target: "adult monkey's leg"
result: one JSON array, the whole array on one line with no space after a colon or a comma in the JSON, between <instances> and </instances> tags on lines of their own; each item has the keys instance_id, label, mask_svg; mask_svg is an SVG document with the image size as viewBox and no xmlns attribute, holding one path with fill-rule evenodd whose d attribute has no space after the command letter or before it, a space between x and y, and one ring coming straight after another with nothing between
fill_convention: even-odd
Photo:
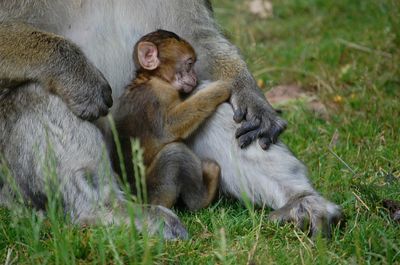
<instances>
[{"instance_id":1,"label":"adult monkey's leg","mask_svg":"<svg viewBox=\"0 0 400 265\"><path fill-rule=\"evenodd\" d=\"M215 160L221 167L221 188L223 192L242 200L243 193L256 205L267 205L275 210L270 215L270 219L281 222L293 222L303 229L308 222L311 234L315 234L320 231L329 236L331 225L337 223L341 217L341 208L325 199L314 190L307 177L306 167L293 155L284 144L279 142L273 145L266 151L262 150L258 145L254 144L245 149L241 149L236 145L232 145L234 138L233 132L239 127L230 118L233 112L231 107L227 104L222 104L215 113L199 130L193 137L189 145L200 158L209 158Z\"/></svg>"},{"instance_id":2,"label":"adult monkey's leg","mask_svg":"<svg viewBox=\"0 0 400 265\"><path fill-rule=\"evenodd\" d=\"M240 147L245 147L258 137L262 148L267 149L271 143L275 143L279 135L286 127L286 122L280 118L272 107L266 100L262 92L258 87L254 78L249 71L246 64L235 47L227 40L221 34L212 16L212 12L209 7L209 1L184 1L176 0L166 2L169 6L164 7L165 12L160 12L166 16L160 17L162 25L171 30L176 32L181 36L187 40L194 46L199 58L198 71L200 79L217 80L226 80L233 81L234 88L231 99L231 103L234 109L234 118L236 122L242 122L240 127L236 132ZM179 19L172 22L170 17L178 17ZM185 8L178 7L183 5Z\"/></svg>"},{"instance_id":3,"label":"adult monkey's leg","mask_svg":"<svg viewBox=\"0 0 400 265\"><path fill-rule=\"evenodd\" d=\"M187 233L176 215L164 207L154 206L133 205L136 219L131 220L127 210L129 206L116 182L115 175L111 169L110 161L104 148L103 137L94 125L75 116L59 97L46 94L39 84L27 84L0 99L0 152L11 172L10 179L4 179L0 192L0 204L10 203L10 195L20 193L24 201L44 211L49 198L59 195L65 214L69 216L73 222L81 224L129 224L132 220L139 230L147 229L148 233L155 233L162 232L165 238L187 238Z\"/></svg>"},{"instance_id":4,"label":"adult monkey's leg","mask_svg":"<svg viewBox=\"0 0 400 265\"><path fill-rule=\"evenodd\" d=\"M58 95L62 98L73 112L81 118L91 120L107 113L112 104L111 89L104 77L86 58L78 47L60 36L42 31L28 25L21 23L16 23L0 22L0 94L2 89L6 89L10 90L14 87L27 82L38 82L49 91Z\"/></svg>"},{"instance_id":5,"label":"adult monkey's leg","mask_svg":"<svg viewBox=\"0 0 400 265\"><path fill-rule=\"evenodd\" d=\"M43 141L36 147L43 148L47 133L43 133L43 126L38 128L30 128L46 117L50 119L51 131L56 136L52 139L62 144L56 156L57 164L57 175L60 179L60 190L67 214L71 215L72 220L79 223L92 222L96 223L127 222L125 202L117 198L117 203L121 206L112 209L94 204L93 202L103 201L104 206L108 205L109 198L106 192L117 193L113 181L103 186L94 186L89 179L98 179L98 161L92 159L89 164L84 165L82 161L93 158L93 152L101 154L101 141L93 141L93 130L99 134L93 126L66 126L60 131L59 126L72 121L81 122L73 113L81 118L91 120L107 112L112 103L110 87L102 75L86 58L78 47L62 37L37 29L24 23L0 22L0 101L0 135L1 151L13 173L18 170L18 174L12 174L26 199L41 209L46 204L45 187L40 166L30 144L38 140ZM138 219L135 223L139 229L143 229L143 221L147 223L150 232L156 232L164 224L164 238L186 237L187 233L176 216L170 210L156 206L138 206L143 209L144 219ZM8 21L8 11L18 15L10 21L18 20L21 15L21 21L25 21L24 11L36 18L35 10L40 14L37 19L46 19L49 10L36 10L37 5L45 1L21 1L26 10L13 10L20 2L4 1L0 4L0 21ZM43 88L61 97L64 102L59 101L55 109L39 102L49 98L49 94L43 92ZM7 203L14 198L8 183L1 183L0 203ZM32 113L31 117L23 119L25 113ZM40 84L40 89L34 89L33 83ZM22 105L20 96L25 97L26 103ZM81 152L86 153L81 158L76 155ZM49 21L37 22L42 26ZM60 112L59 106L63 106L65 110ZM44 108L35 112L37 106ZM74 146L80 146L72 151ZM53 97L53 101L60 98ZM10 113L16 109L20 111ZM70 110L66 109L65 102ZM24 96L27 91L31 93ZM15 98L16 92L19 98ZM36 95L40 91L40 96Z\"/></svg>"}]
</instances>

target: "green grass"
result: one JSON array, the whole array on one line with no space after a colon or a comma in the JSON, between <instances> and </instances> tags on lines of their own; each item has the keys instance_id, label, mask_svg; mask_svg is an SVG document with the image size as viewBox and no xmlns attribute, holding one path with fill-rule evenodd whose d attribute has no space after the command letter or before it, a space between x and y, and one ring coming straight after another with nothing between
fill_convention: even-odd
<instances>
[{"instance_id":1,"label":"green grass","mask_svg":"<svg viewBox=\"0 0 400 265\"><path fill-rule=\"evenodd\" d=\"M153 264L247 264L336 264L356 263L363 264L400 264L400 225L393 222L381 205L381 200L387 198L400 200L400 6L397 0L364 1L342 0L274 0L274 17L266 20L259 19L250 14L244 0L215 0L215 16L229 37L240 49L257 79L263 79L267 84L267 88L280 84L297 84L314 93L329 107L330 119L326 121L316 117L301 101L282 106L284 118L289 121L289 128L281 137L309 168L311 179L317 189L326 197L342 206L347 219L346 226L341 230L335 230L332 240L318 239L311 241L306 235L289 225L280 227L268 222L266 218L269 209L250 209L235 201L223 200L208 208L196 213L178 212L192 236L188 241L169 242L137 235L134 230L121 227L77 228L57 218L56 211L44 219L28 212L20 214L0 208L0 264L6 260L7 253L16 264L115 264L132 263ZM336 130L339 136L337 143L330 149L329 145ZM340 103L332 100L338 95L343 99Z\"/></svg>"}]
</instances>

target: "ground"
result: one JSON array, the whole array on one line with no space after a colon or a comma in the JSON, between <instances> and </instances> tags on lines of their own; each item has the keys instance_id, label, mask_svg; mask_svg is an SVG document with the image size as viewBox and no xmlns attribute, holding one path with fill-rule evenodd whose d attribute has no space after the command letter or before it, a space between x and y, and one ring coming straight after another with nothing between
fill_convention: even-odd
<instances>
[{"instance_id":1,"label":"ground","mask_svg":"<svg viewBox=\"0 0 400 265\"><path fill-rule=\"evenodd\" d=\"M326 197L342 206L347 220L343 229L335 229L332 239L311 239L290 225L280 226L269 223L266 216L270 209L253 209L235 201L221 200L212 206L197 213L177 212L190 231L191 239L186 241L168 242L138 235L131 229L111 227L101 228L79 228L65 223L52 215L43 220L32 214L17 218L15 212L0 208L0 262L7 264L122 264L132 263L149 264L314 264L400 264L400 224L393 221L381 204L384 199L400 200L400 3L395 0L359 0L273 0L273 17L260 18L252 14L245 0L214 0L215 15L228 37L238 46L250 68L265 91L277 86L296 86L310 94L327 108L324 114L310 110L308 99L304 97L275 106L283 111L283 116L289 123L288 128L281 138L308 167L313 185Z\"/></svg>"}]
</instances>

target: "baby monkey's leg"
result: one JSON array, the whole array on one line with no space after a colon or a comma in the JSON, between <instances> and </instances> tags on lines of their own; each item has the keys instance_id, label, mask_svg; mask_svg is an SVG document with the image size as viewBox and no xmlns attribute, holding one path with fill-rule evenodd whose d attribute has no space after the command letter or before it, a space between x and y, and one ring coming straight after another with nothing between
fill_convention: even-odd
<instances>
[{"instance_id":1,"label":"baby monkey's leg","mask_svg":"<svg viewBox=\"0 0 400 265\"><path fill-rule=\"evenodd\" d=\"M180 167L178 159L176 159L173 157L179 153L179 146L175 146L175 144L169 144L162 149L157 155L147 170L146 178L148 194L148 200L150 204L161 205L168 208L172 208L176 202L179 196L180 190L178 184L179 167Z\"/></svg>"},{"instance_id":2,"label":"baby monkey's leg","mask_svg":"<svg viewBox=\"0 0 400 265\"><path fill-rule=\"evenodd\" d=\"M206 206L210 203L215 195L218 184L219 174L219 167L215 162L207 161L202 163L200 159L183 143L172 143L165 146L158 154L148 169L147 177L147 182L149 201L152 204L156 204L171 208L176 203L179 196L190 211L194 211Z\"/></svg>"},{"instance_id":3,"label":"baby monkey's leg","mask_svg":"<svg viewBox=\"0 0 400 265\"><path fill-rule=\"evenodd\" d=\"M190 211L195 211L207 207L213 200L218 189L220 174L220 167L215 161L206 159L202 161L185 145L185 156L187 159L185 163L181 163L181 171L178 180L181 186L180 195L184 203Z\"/></svg>"}]
</instances>

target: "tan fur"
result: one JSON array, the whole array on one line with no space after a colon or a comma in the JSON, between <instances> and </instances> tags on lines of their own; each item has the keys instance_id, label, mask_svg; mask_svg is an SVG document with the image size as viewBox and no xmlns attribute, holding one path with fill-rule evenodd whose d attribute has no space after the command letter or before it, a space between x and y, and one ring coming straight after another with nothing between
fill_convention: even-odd
<instances>
[{"instance_id":1,"label":"tan fur","mask_svg":"<svg viewBox=\"0 0 400 265\"><path fill-rule=\"evenodd\" d=\"M178 102L175 102L179 104L171 104L166 119L169 126L169 131L177 140L182 139L187 139L201 124L205 119L215 112L217 106L228 99L229 99L230 95L229 83L227 82L218 81L211 84L205 89L200 91L186 100Z\"/></svg>"},{"instance_id":2,"label":"tan fur","mask_svg":"<svg viewBox=\"0 0 400 265\"><path fill-rule=\"evenodd\" d=\"M229 83L223 82L215 82L192 96L184 100L174 88L166 82L157 78L152 78L142 87L129 87L121 98L121 104L116 112L124 117L116 116L116 123L127 165L128 178L132 186L134 186L134 176L130 165L131 158L130 139L136 137L140 139L142 147L144 151L144 160L145 164L148 168L147 173L147 181L154 184L147 185L159 188L159 182L160 172L157 172L157 164L165 161L160 161L160 152L172 143L182 142L190 136L216 109L218 105L229 99L230 92ZM215 195L218 188L220 171L213 170L220 167L214 161L214 169L211 169L211 161L203 167L203 181L208 192L204 198L204 202L195 209L205 207L211 202ZM152 191L149 190L149 201L153 204L158 204L167 207L173 207L179 194L173 194L164 190L159 191L156 196L151 197ZM115 151L114 153L113 160L115 168L118 172L119 163ZM132 94L141 93L140 101L141 102ZM132 107L138 110L132 113L127 112ZM158 111L153 109L154 105L158 106ZM163 127L158 127L160 123Z\"/></svg>"},{"instance_id":3,"label":"tan fur","mask_svg":"<svg viewBox=\"0 0 400 265\"><path fill-rule=\"evenodd\" d=\"M215 161L207 159L209 160L207 160L202 161L203 176L203 180L206 186L208 191L208 195L202 206L202 208L204 208L208 206L214 199L216 195L218 190L216 187L218 187L219 183L219 179L218 177L221 173L221 169L219 165Z\"/></svg>"}]
</instances>

